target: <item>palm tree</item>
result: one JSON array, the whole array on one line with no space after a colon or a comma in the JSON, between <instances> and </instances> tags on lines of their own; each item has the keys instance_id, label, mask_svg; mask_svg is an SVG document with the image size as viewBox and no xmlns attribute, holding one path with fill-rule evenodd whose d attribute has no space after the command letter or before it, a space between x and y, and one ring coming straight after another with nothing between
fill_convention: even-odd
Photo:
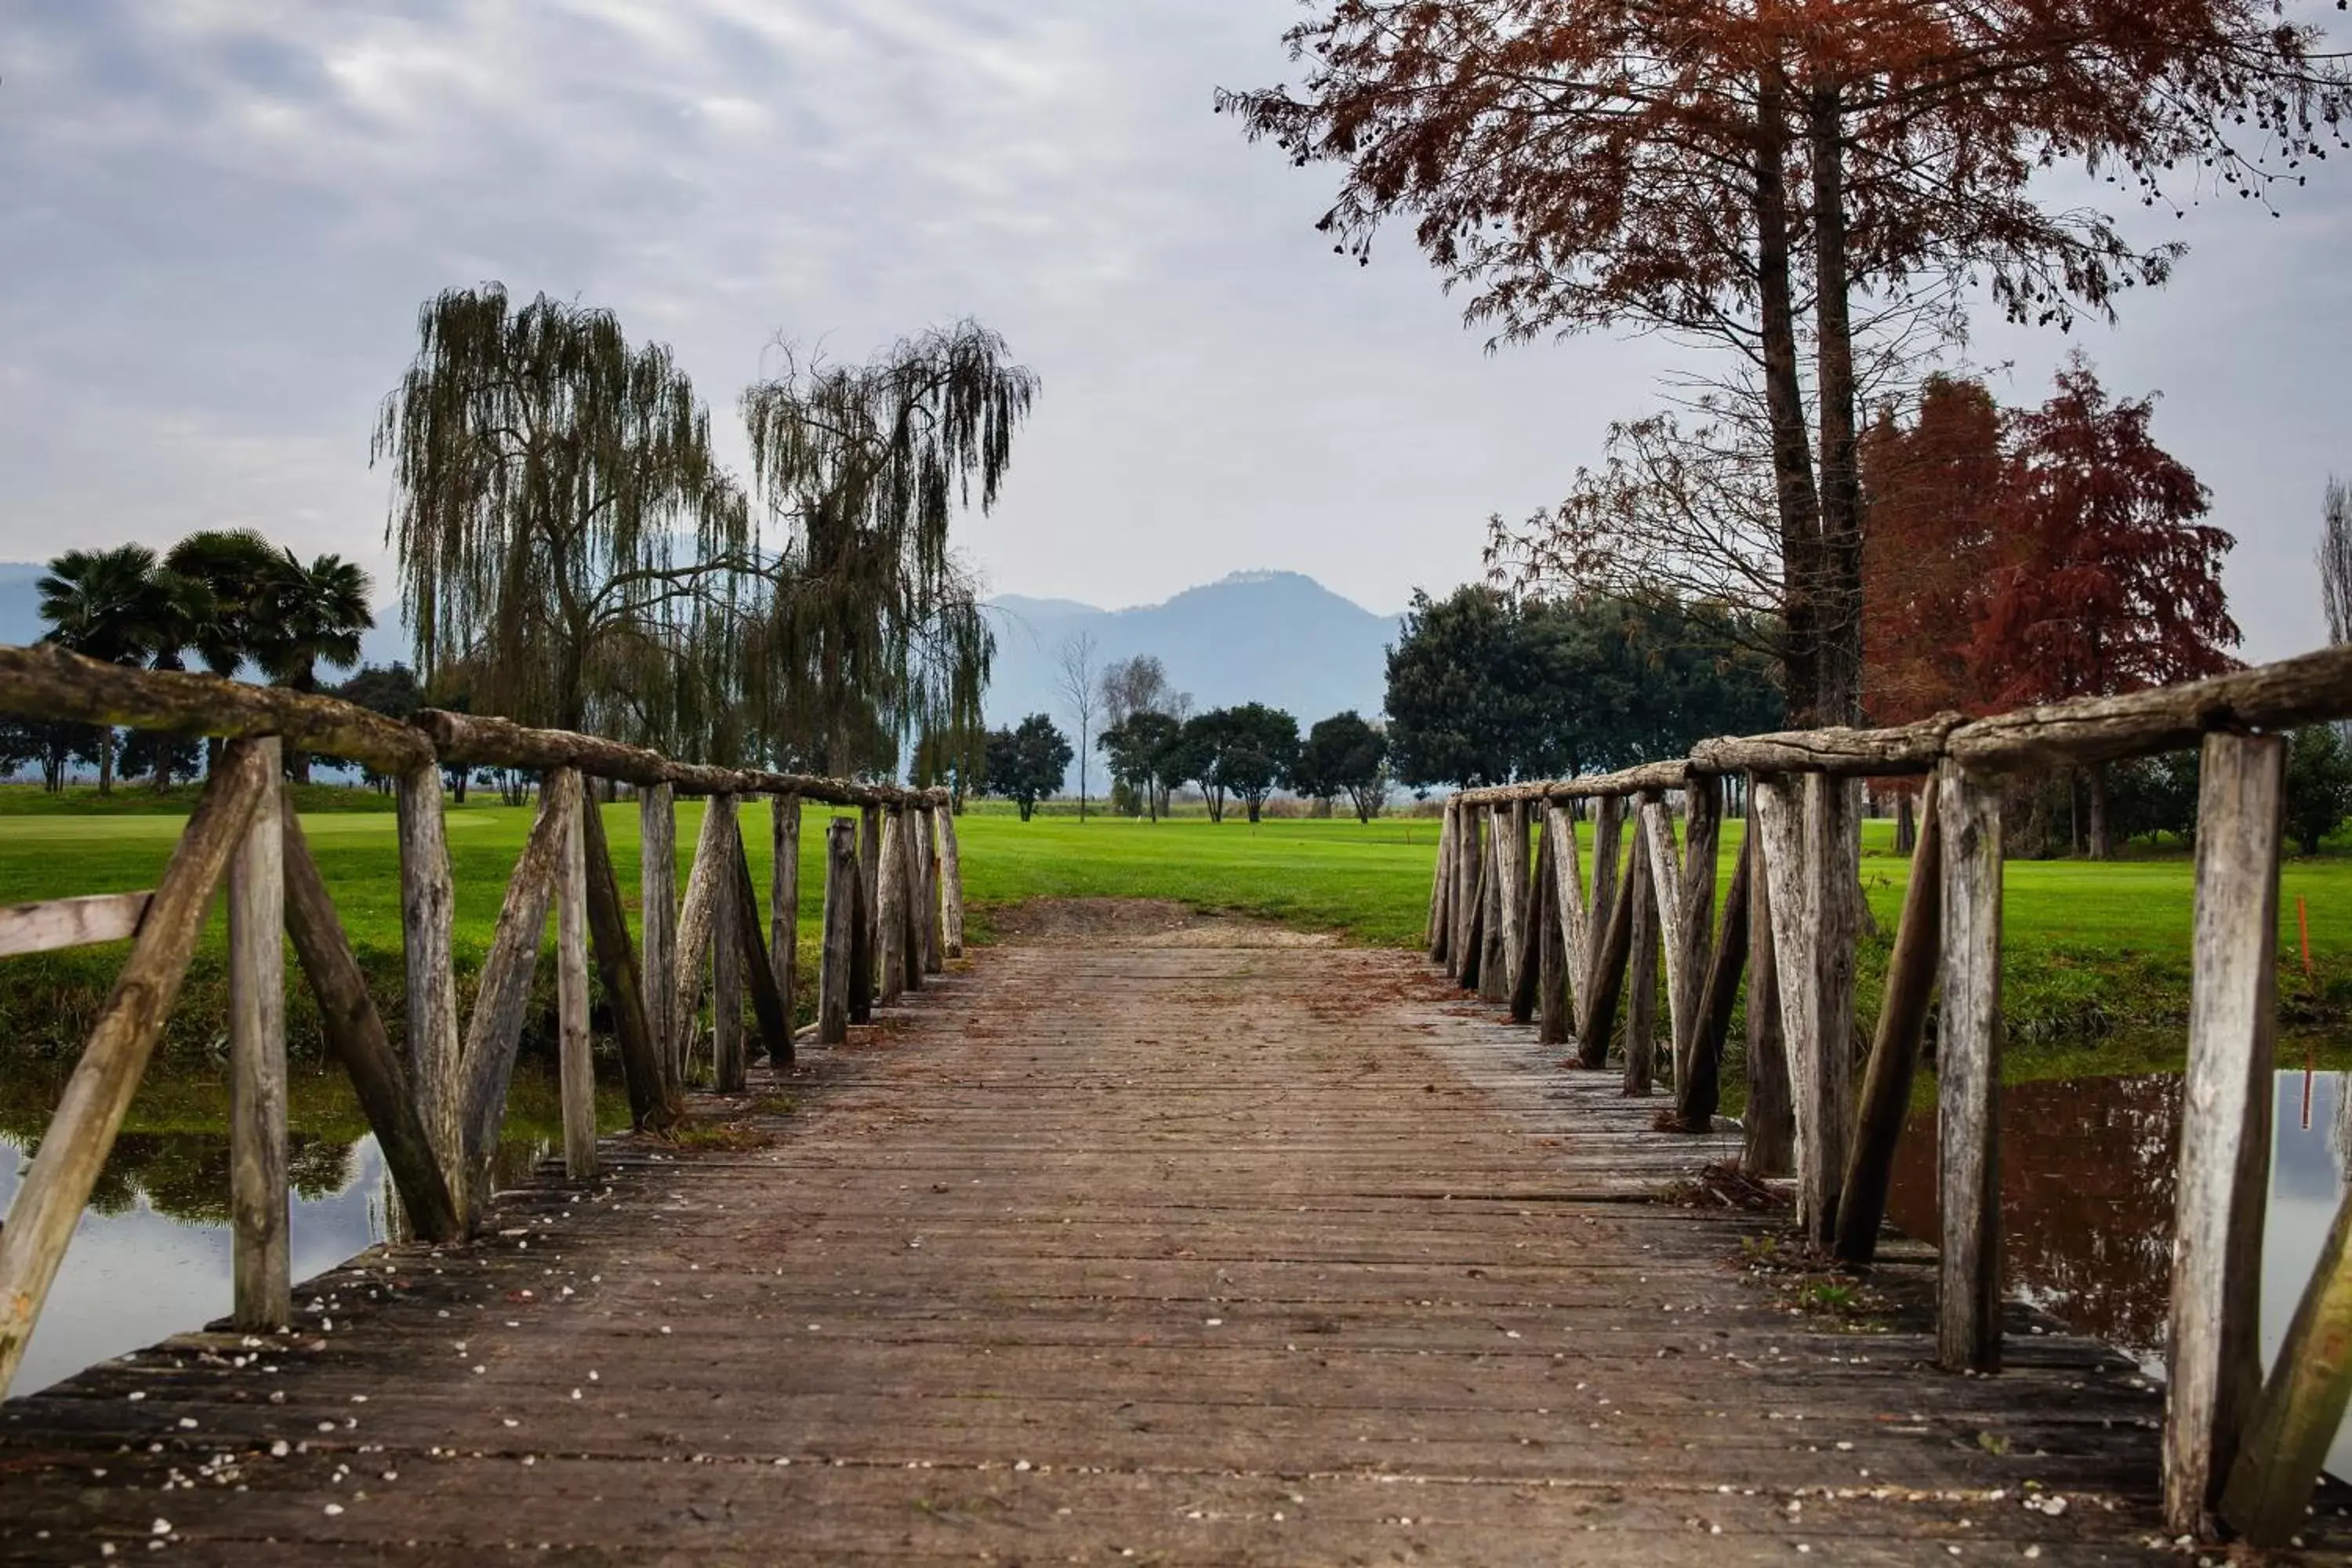
<instances>
[{"instance_id":1,"label":"palm tree","mask_svg":"<svg viewBox=\"0 0 2352 1568\"><path fill-rule=\"evenodd\" d=\"M363 569L332 553L319 555L307 566L289 549L276 555L264 592L266 624L256 627L252 651L273 683L304 692L318 691L317 665L321 660L337 668L348 668L359 663L362 634L375 625L371 605L373 580ZM312 756L298 751L289 757L295 781L308 783Z\"/></svg>"},{"instance_id":2,"label":"palm tree","mask_svg":"<svg viewBox=\"0 0 2352 1568\"><path fill-rule=\"evenodd\" d=\"M214 674L233 678L247 662L261 663L261 646L272 623L266 603L286 559L262 534L250 529L202 530L186 536L165 555L164 568L202 586L209 600L188 641Z\"/></svg>"},{"instance_id":3,"label":"palm tree","mask_svg":"<svg viewBox=\"0 0 2352 1568\"><path fill-rule=\"evenodd\" d=\"M169 605L155 582L156 552L144 545L128 544L104 550L70 550L51 560L47 573L37 583L40 615L52 627L44 639L91 658L120 664L145 663L172 635L163 626L170 618ZM100 794L111 792L116 738L110 729L102 729L97 743Z\"/></svg>"}]
</instances>

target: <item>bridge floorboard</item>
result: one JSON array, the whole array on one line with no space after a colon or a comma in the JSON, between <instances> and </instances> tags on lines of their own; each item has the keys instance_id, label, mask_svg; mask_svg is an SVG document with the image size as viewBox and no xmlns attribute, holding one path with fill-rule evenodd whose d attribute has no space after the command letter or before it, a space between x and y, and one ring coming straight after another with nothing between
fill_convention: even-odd
<instances>
[{"instance_id":1,"label":"bridge floorboard","mask_svg":"<svg viewBox=\"0 0 2352 1568\"><path fill-rule=\"evenodd\" d=\"M549 1179L499 1199L495 1236L470 1249L380 1248L299 1289L301 1331L256 1344L220 1332L184 1336L0 1408L0 1562L93 1561L101 1542L125 1555L239 1563L1674 1563L2179 1561L2154 1535L2156 1394L2126 1360L2017 1309L2011 1371L1995 1379L1930 1373L1923 1250L1904 1245L1855 1312L1803 1310L1808 1280L1770 1271L1773 1216L1655 1196L1732 1145L1650 1131L1654 1104L1622 1098L1612 1075L1570 1073L1402 954L1304 945L1248 928L1128 910L992 947L838 1051L703 1111L733 1119L737 1146L687 1152L611 1141L608 1179L581 1193Z\"/></svg>"}]
</instances>

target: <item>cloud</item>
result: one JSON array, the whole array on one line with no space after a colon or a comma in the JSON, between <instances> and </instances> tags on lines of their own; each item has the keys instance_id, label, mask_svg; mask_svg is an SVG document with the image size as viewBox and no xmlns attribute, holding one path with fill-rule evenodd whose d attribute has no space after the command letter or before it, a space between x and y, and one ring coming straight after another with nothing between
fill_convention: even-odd
<instances>
[{"instance_id":1,"label":"cloud","mask_svg":"<svg viewBox=\"0 0 2352 1568\"><path fill-rule=\"evenodd\" d=\"M1001 513L969 527L965 543L999 587L1109 603L1146 602L1240 566L1301 569L1382 610L1475 573L1484 517L1555 500L1612 420L1651 407L1667 344L1594 339L1486 354L1401 237L1364 270L1330 255L1310 226L1331 190L1328 171L1296 171L1209 112L1211 89L1281 80L1288 0L469 0L322 5L294 0L19 0L0 16L0 558L46 555L65 540L167 539L199 524L252 521L298 545L381 560L384 484L365 467L371 417L413 352L416 307L440 288L488 279L614 308L631 332L671 341L724 424L777 336L849 358L919 327L969 312L1000 329L1045 381ZM2260 653L2287 653L2317 635L2304 560L2327 464L2352 468L2331 383L2352 354L2344 194L2314 190L2273 228L2241 212L2197 214L2181 283L2090 345L2117 391L2168 390L2159 427L2215 486L2221 520L2244 540L2231 582ZM2017 363L2012 398L2036 398L2067 342L1986 328L1979 354Z\"/></svg>"}]
</instances>

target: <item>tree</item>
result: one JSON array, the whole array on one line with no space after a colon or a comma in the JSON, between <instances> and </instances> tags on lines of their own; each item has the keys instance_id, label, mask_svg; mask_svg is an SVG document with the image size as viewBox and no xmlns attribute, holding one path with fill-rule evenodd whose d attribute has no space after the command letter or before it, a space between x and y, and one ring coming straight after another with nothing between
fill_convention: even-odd
<instances>
[{"instance_id":1,"label":"tree","mask_svg":"<svg viewBox=\"0 0 2352 1568\"><path fill-rule=\"evenodd\" d=\"M2331 646L2352 643L2352 488L2332 475L2326 487L2323 513L2323 539L2316 558Z\"/></svg>"},{"instance_id":2,"label":"tree","mask_svg":"<svg viewBox=\"0 0 2352 1568\"><path fill-rule=\"evenodd\" d=\"M783 374L751 386L741 398L757 490L784 534L742 655L756 678L751 697L757 727L779 756L800 756L825 773L845 772L858 716L898 737L929 732L968 755L982 730L981 701L994 649L971 577L950 550L950 523L977 495L983 515L995 506L1010 460L1013 436L1033 407L1038 383L997 334L966 321L898 342L869 364L835 366L787 355Z\"/></svg>"},{"instance_id":3,"label":"tree","mask_svg":"<svg viewBox=\"0 0 2352 1568\"><path fill-rule=\"evenodd\" d=\"M1145 712L1173 714L1186 699L1172 691L1162 661L1154 655L1139 655L1105 666L1097 687L1105 729L1120 725L1134 714Z\"/></svg>"},{"instance_id":4,"label":"tree","mask_svg":"<svg viewBox=\"0 0 2352 1568\"><path fill-rule=\"evenodd\" d=\"M2081 309L2107 312L2118 290L2165 279L2179 247L2135 252L2103 212L2042 205L2034 174L2058 162L2132 174L2144 203L2167 199L2163 173L2184 160L2246 195L2287 179L2335 133L2347 100L2344 63L2320 53L2316 30L2283 25L2266 0L2011 0L1965 5L1937 0L1771 7L1653 6L1619 0L1330 0L1286 35L1293 58L1309 62L1304 88L1219 95L1219 105L1295 159L1343 164L1340 194L1319 225L1361 262L1382 224L1403 216L1445 281L1471 293L1466 316L1516 340L1628 323L1715 338L1753 370L1773 500L1785 691L1801 722L1860 719L1863 585L1855 302L1905 304L1978 277L2012 317L2065 324ZM2252 125L2252 150L2230 140L2231 121ZM1800 363L1806 338L1813 350L1810 386Z\"/></svg>"},{"instance_id":5,"label":"tree","mask_svg":"<svg viewBox=\"0 0 2352 1568\"><path fill-rule=\"evenodd\" d=\"M1056 688L1077 728L1077 759L1079 769L1079 818L1082 824L1087 818L1088 792L1087 773L1089 745L1093 736L1093 721L1099 696L1097 688L1097 644L1090 633L1080 632L1064 640L1056 652Z\"/></svg>"},{"instance_id":6,"label":"tree","mask_svg":"<svg viewBox=\"0 0 2352 1568\"><path fill-rule=\"evenodd\" d=\"M2229 533L2199 521L2209 511L2209 494L2188 468L2156 445L2149 432L2154 399L2113 402L2079 354L2058 377L2058 393L2039 410L2016 416L2003 502L2004 559L1990 574L1970 660L1988 703L2000 707L2110 694L2211 676L2236 665L2227 650L2241 640L2220 578L2221 559L2235 542ZM2095 859L2110 854L2103 771L2091 773L2090 852Z\"/></svg>"},{"instance_id":7,"label":"tree","mask_svg":"<svg viewBox=\"0 0 2352 1568\"><path fill-rule=\"evenodd\" d=\"M754 539L742 497L712 452L707 410L666 344L631 345L612 313L540 297L514 310L502 285L446 290L419 310L419 353L379 412L371 457L391 467L394 492L387 532L398 553L418 674L429 685L452 660L465 660L482 709L530 723L582 730L599 703L647 717L632 700L649 686L667 690L699 640L725 634L752 578Z\"/></svg>"},{"instance_id":8,"label":"tree","mask_svg":"<svg viewBox=\"0 0 2352 1568\"><path fill-rule=\"evenodd\" d=\"M1403 621L1400 640L1387 650L1385 701L1396 772L1408 784L1448 784L1467 788L1507 783L1515 774L1524 748L1508 695L1513 689L1512 665L1518 640L1513 602L1497 590L1467 584L1441 602L1417 590Z\"/></svg>"},{"instance_id":9,"label":"tree","mask_svg":"<svg viewBox=\"0 0 2352 1568\"><path fill-rule=\"evenodd\" d=\"M2294 731L2290 743L2285 779L2285 830L2305 857L2319 854L2323 840L2335 832L2352 813L2352 747L2347 747L2337 727L2323 723Z\"/></svg>"},{"instance_id":10,"label":"tree","mask_svg":"<svg viewBox=\"0 0 2352 1568\"><path fill-rule=\"evenodd\" d=\"M1868 717L1877 724L1903 724L1981 702L1969 660L1974 629L1983 615L1987 580L1996 563L2007 472L2000 411L1983 384L1938 375L1928 378L1908 425L1890 406L1883 407L1862 440L1861 461L1868 519L1864 554L1865 597L1864 633Z\"/></svg>"},{"instance_id":11,"label":"tree","mask_svg":"<svg viewBox=\"0 0 2352 1568\"><path fill-rule=\"evenodd\" d=\"M1167 713L1146 710L1130 713L1123 721L1102 731L1097 743L1105 752L1115 779L1142 795L1152 822L1166 812L1168 794L1181 779L1192 776L1181 754L1184 725Z\"/></svg>"},{"instance_id":12,"label":"tree","mask_svg":"<svg viewBox=\"0 0 2352 1568\"><path fill-rule=\"evenodd\" d=\"M1368 823L1383 806L1388 788L1387 736L1351 710L1316 722L1302 747L1294 774L1294 787L1327 799L1343 793L1349 796L1360 823Z\"/></svg>"},{"instance_id":13,"label":"tree","mask_svg":"<svg viewBox=\"0 0 2352 1568\"><path fill-rule=\"evenodd\" d=\"M1191 721L1196 742L1195 760L1206 758L1199 774L1211 801L1212 821L1222 822L1225 796L1229 794L1244 802L1248 822L1258 823L1265 798L1288 777L1298 755L1299 739L1296 720L1289 714L1255 701L1236 707L1212 710Z\"/></svg>"},{"instance_id":14,"label":"tree","mask_svg":"<svg viewBox=\"0 0 2352 1568\"><path fill-rule=\"evenodd\" d=\"M208 669L224 677L236 677L247 663L265 666L264 651L275 635L272 604L286 556L262 534L251 529L200 530L184 537L164 555L165 567L202 587L202 612L190 630L187 646L194 647Z\"/></svg>"},{"instance_id":15,"label":"tree","mask_svg":"<svg viewBox=\"0 0 2352 1568\"><path fill-rule=\"evenodd\" d=\"M114 664L143 665L172 642L180 622L176 584L160 574L156 552L143 545L128 544L102 550L70 549L49 561L47 573L37 582L39 614L51 628L43 638L89 658ZM118 739L111 727L77 727L72 742L61 734L54 739L62 747L92 741L100 794L111 792Z\"/></svg>"},{"instance_id":16,"label":"tree","mask_svg":"<svg viewBox=\"0 0 2352 1568\"><path fill-rule=\"evenodd\" d=\"M1036 803L1060 788L1074 753L1067 739L1055 727L1049 715L1032 714L1014 728L991 731L986 740L985 793L1014 800L1022 821L1031 820Z\"/></svg>"}]
</instances>

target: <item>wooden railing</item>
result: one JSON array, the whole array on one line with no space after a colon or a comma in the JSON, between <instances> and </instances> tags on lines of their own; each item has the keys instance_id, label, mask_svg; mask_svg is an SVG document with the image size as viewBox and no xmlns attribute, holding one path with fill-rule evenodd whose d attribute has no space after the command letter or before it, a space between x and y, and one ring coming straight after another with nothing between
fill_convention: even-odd
<instances>
[{"instance_id":1,"label":"wooden railing","mask_svg":"<svg viewBox=\"0 0 2352 1568\"><path fill-rule=\"evenodd\" d=\"M2352 649L2336 649L2183 687L1880 731L1834 730L1707 741L1687 757L1601 776L1465 791L1448 803L1430 908L1429 952L1465 985L1600 1069L1621 1001L1628 1006L1627 1092L1648 1094L1656 956L1663 952L1676 1102L1668 1124L1700 1131L1711 1125L1729 1021L1747 972L1750 1163L1783 1174L1777 1129L1792 1118L1796 1209L1805 1237L1852 1265L1872 1260L1932 992L1942 992L1937 1061L1940 1239L1937 1359L1950 1372L1991 1373L2000 1365L2000 1124L2003 785L2019 774L2201 746L2191 1016L2178 1182L2162 1467L2168 1528L2201 1535L2221 1523L2266 1545L2296 1531L2352 1387L2352 1197L2347 1198L2267 1381L2257 1351L2263 1229L2270 1161L2275 972L2287 728L2352 716ZM1853 1076L1861 778L1926 773L1924 818L1874 1036L1858 1090ZM1749 779L1750 826L1716 921L1717 843L1727 778ZM1569 803L1594 800L1594 866L1588 883ZM1624 876L1617 868L1630 801L1634 831ZM1668 793L1685 806L1679 846Z\"/></svg>"},{"instance_id":2,"label":"wooden railing","mask_svg":"<svg viewBox=\"0 0 2352 1568\"><path fill-rule=\"evenodd\" d=\"M856 808L829 826L816 1033L827 1044L962 952L962 900L954 823L945 793L679 763L642 748L491 719L428 710L404 724L332 699L94 662L55 648L0 647L0 710L59 721L131 726L226 742L155 890L28 904L0 910L0 957L129 939L132 943L0 1231L0 1393L6 1389L184 979L216 889L227 884L234 1322L254 1331L290 1323L284 937L317 998L328 1050L348 1072L415 1234L433 1242L464 1241L478 1222L551 906L555 913L560 1077L567 1177L591 1180L598 1163L587 989L592 955L608 999L635 1123L659 1131L681 1118L688 1059L706 988L712 998L713 1076L722 1092L742 1089L748 1064L742 1020L747 991L762 1049L773 1064L791 1064L803 801ZM344 757L394 779L396 795L405 994L405 1049L395 1051L280 780L287 746ZM454 887L443 822L443 765L513 767L541 775L537 816L508 886L470 1015L460 1019L453 961ZM614 863L586 779L635 785L643 829L640 940L634 947ZM740 834L740 803L768 797L775 853L765 934ZM677 896L675 801L681 793L708 801L682 908Z\"/></svg>"}]
</instances>

